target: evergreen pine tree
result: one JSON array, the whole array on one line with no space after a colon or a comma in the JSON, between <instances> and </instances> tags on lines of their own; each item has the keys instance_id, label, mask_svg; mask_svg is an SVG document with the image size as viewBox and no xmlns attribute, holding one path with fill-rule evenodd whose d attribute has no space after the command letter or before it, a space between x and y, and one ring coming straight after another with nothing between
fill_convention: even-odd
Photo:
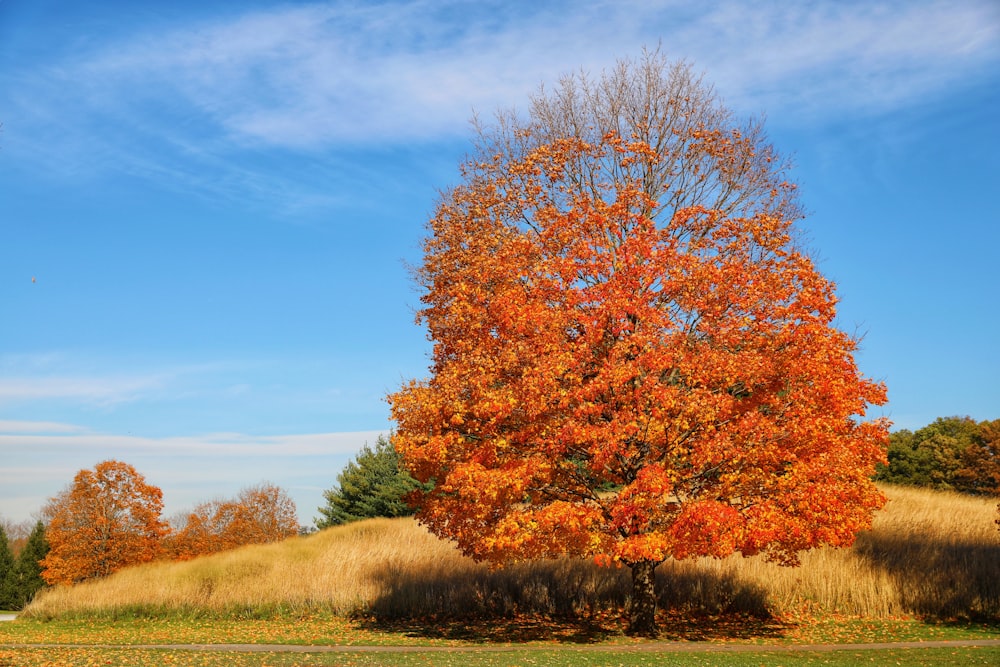
<instances>
[{"instance_id":1,"label":"evergreen pine tree","mask_svg":"<svg viewBox=\"0 0 1000 667\"><path fill-rule=\"evenodd\" d=\"M46 585L41 575L42 569L41 562L48 553L49 548L45 535L45 526L40 520L36 525L19 555L14 569L15 593L13 608L17 610L23 609L33 598L36 593Z\"/></svg>"},{"instance_id":2,"label":"evergreen pine tree","mask_svg":"<svg viewBox=\"0 0 1000 667\"><path fill-rule=\"evenodd\" d=\"M374 450L366 444L354 460L349 461L337 478L337 486L323 493L328 505L318 508L324 518L316 520L317 528L325 528L371 517L394 517L410 515L414 512L404 501L404 495L422 486L404 470L399 468L399 458L391 442L382 436L378 437Z\"/></svg>"},{"instance_id":3,"label":"evergreen pine tree","mask_svg":"<svg viewBox=\"0 0 1000 667\"><path fill-rule=\"evenodd\" d=\"M0 525L0 610L10 610L14 608L15 604L15 592L14 588L15 580L15 563L6 533L2 525Z\"/></svg>"}]
</instances>

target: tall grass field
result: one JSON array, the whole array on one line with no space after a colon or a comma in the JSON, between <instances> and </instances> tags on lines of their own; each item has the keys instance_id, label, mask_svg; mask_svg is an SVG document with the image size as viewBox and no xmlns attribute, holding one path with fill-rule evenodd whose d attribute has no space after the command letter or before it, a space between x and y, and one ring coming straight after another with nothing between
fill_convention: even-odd
<instances>
[{"instance_id":1,"label":"tall grass field","mask_svg":"<svg viewBox=\"0 0 1000 667\"><path fill-rule=\"evenodd\" d=\"M41 592L23 614L38 619L149 614L252 615L323 612L390 619L538 614L584 617L623 609L631 585L627 568L600 568L588 561L564 560L519 563L496 571L462 556L452 545L429 534L412 519L375 519L330 529L270 545L249 547L187 562L161 562L125 570L105 579ZM995 523L997 498L978 498L919 489L883 487L890 501L877 517L872 530L861 534L852 549L821 549L803 554L801 567L781 567L756 558L737 557L666 562L657 570L661 607L692 613L779 616L809 612L876 618L916 615L933 618L1000 619L1000 534Z\"/></svg>"}]
</instances>

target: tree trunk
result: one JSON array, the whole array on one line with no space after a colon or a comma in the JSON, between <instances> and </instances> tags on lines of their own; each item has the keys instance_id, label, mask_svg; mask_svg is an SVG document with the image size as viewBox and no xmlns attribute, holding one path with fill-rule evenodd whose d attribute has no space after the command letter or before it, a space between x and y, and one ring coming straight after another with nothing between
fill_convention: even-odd
<instances>
[{"instance_id":1,"label":"tree trunk","mask_svg":"<svg viewBox=\"0 0 1000 667\"><path fill-rule=\"evenodd\" d=\"M658 633L655 617L656 607L655 580L655 572L658 562L646 560L629 564L632 574L632 595L630 609L630 618L627 634L634 636L656 637Z\"/></svg>"}]
</instances>

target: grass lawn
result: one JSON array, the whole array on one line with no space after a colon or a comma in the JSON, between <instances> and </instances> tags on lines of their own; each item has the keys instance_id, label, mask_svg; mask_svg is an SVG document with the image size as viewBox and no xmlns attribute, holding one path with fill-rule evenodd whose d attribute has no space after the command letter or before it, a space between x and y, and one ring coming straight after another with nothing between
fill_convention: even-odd
<instances>
[{"instance_id":1,"label":"grass lawn","mask_svg":"<svg viewBox=\"0 0 1000 667\"><path fill-rule=\"evenodd\" d=\"M815 619L794 624L752 624L743 619L664 619L663 641L683 643L666 651L645 641L630 639L611 629L621 625L611 618L606 627L563 624L549 620L494 621L480 625L435 623L383 626L331 616L310 618L246 619L207 619L187 618L71 620L45 622L24 620L0 624L0 660L0 667L207 667L227 665L238 667L274 667L342 665L371 666L437 665L463 667L550 665L554 666L727 665L1000 665L1000 646L862 650L847 648L831 651L804 651L794 648L800 644L857 644L882 642L998 639L1000 626L964 624L926 624L915 620L877 621L850 619ZM132 644L292 644L296 652L211 652L186 649L128 648ZM118 646L28 648L15 645L40 643ZM357 646L357 651L323 652L322 645ZM709 645L690 646L693 640ZM393 646L393 652L378 651Z\"/></svg>"},{"instance_id":2,"label":"grass lawn","mask_svg":"<svg viewBox=\"0 0 1000 667\"><path fill-rule=\"evenodd\" d=\"M456 650L452 652L334 653L244 653L141 649L56 648L0 650L0 667L217 667L293 667L316 666L398 667L435 665L445 667L525 667L532 665L549 667L598 666L632 667L657 665L757 667L761 665L790 667L802 665L851 666L855 665L954 666L1000 665L1000 647L866 650L845 650L830 652L777 651L676 653L611 651L598 652L569 648L558 649L518 648L511 650Z\"/></svg>"},{"instance_id":3,"label":"grass lawn","mask_svg":"<svg viewBox=\"0 0 1000 667\"><path fill-rule=\"evenodd\" d=\"M544 647L604 644L628 646L643 642L622 635L623 621L613 616L587 625L544 618L491 619L478 622L470 620L436 620L383 623L349 619L331 614L305 617L291 615L268 618L244 618L168 616L149 618L87 618L45 621L22 619L0 624L0 644L202 644L206 643L389 646L467 646L532 644ZM762 645L817 644L843 644L1000 638L1000 623L926 623L915 619L879 620L814 616L783 623L739 617L689 617L678 614L660 616L662 641L708 641L726 644L747 643Z\"/></svg>"}]
</instances>

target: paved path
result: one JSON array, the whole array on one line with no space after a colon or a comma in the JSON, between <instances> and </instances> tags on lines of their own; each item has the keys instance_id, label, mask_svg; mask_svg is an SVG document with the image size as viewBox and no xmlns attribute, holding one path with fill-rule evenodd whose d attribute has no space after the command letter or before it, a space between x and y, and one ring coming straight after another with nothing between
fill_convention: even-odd
<instances>
[{"instance_id":1,"label":"paved path","mask_svg":"<svg viewBox=\"0 0 1000 667\"><path fill-rule=\"evenodd\" d=\"M778 652L811 652L858 651L905 649L993 647L1000 646L1000 639L917 641L881 643L764 645L746 644L723 644L707 642L652 642L630 645L615 645L611 644L542 646L536 645L411 646L246 644L150 644L146 645L74 644L0 644L0 649L37 648L83 648L129 650L157 650L256 653L260 652L291 653L415 653L510 652L525 650L572 652L635 653L672 653L713 652L717 653Z\"/></svg>"},{"instance_id":2,"label":"paved path","mask_svg":"<svg viewBox=\"0 0 1000 667\"><path fill-rule=\"evenodd\" d=\"M16 616L15 614L0 614L0 622L7 621L11 621L15 620Z\"/></svg>"}]
</instances>

